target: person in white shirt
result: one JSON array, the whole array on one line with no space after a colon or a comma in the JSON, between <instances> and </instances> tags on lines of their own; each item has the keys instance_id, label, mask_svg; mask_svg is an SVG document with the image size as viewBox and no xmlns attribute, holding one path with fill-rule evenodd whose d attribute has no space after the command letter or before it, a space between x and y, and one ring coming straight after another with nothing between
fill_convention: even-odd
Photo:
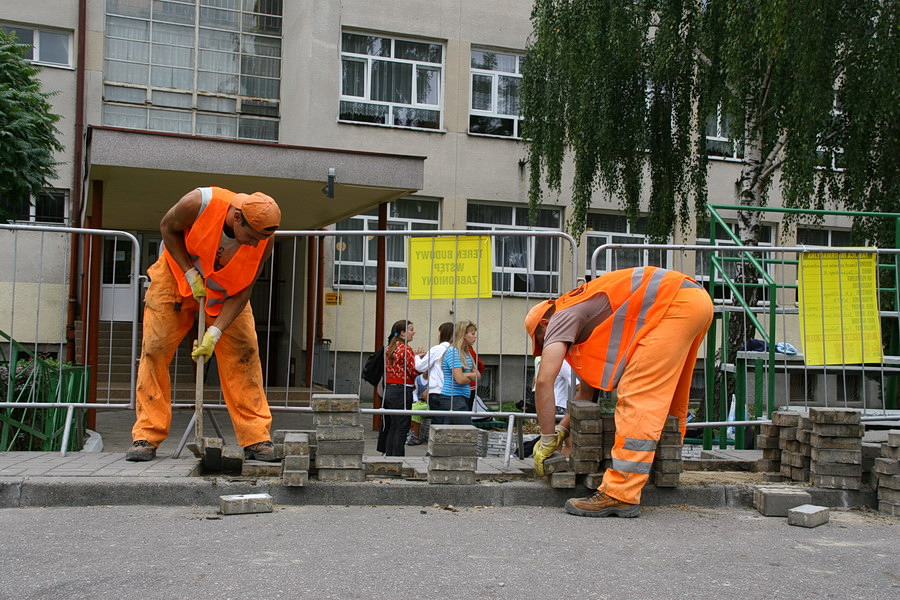
<instances>
[{"instance_id":1,"label":"person in white shirt","mask_svg":"<svg viewBox=\"0 0 900 600\"><path fill-rule=\"evenodd\" d=\"M439 343L430 348L428 352L421 357L417 357L415 361L415 368L421 373L427 373L428 395L429 406L433 408L440 402L440 397L444 382L442 367L443 358L452 341L454 333L454 324L450 322L445 322L438 327ZM443 422L438 416L431 420L436 424Z\"/></svg>"}]
</instances>

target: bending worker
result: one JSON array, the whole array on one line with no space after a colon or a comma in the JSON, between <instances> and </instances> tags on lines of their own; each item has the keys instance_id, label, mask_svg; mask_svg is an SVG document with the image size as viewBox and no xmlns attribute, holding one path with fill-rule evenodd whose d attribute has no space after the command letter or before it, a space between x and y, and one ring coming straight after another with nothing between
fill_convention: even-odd
<instances>
[{"instance_id":1,"label":"bending worker","mask_svg":"<svg viewBox=\"0 0 900 600\"><path fill-rule=\"evenodd\" d=\"M683 273L654 267L640 267L609 272L554 300L547 300L532 308L525 320L525 327L531 337L535 354L542 357L535 390L536 408L542 435L534 450L535 471L543 476L543 461L555 451L568 434L568 417L555 429L553 384L565 358L571 365L582 382L575 399L591 400L596 390L618 390L615 414L616 432L612 455L612 468L606 470L600 488L590 497L569 499L564 507L569 513L581 516L605 517L609 516L638 517L642 489L648 480L657 444L668 415L678 416L684 437L692 374L698 349L712 320L712 304L707 291Z\"/></svg>"},{"instance_id":2,"label":"bending worker","mask_svg":"<svg viewBox=\"0 0 900 600\"><path fill-rule=\"evenodd\" d=\"M160 227L165 248L160 259L147 270L151 282L145 297L142 349L137 378L136 397L136 422L132 431L133 444L125 455L128 461L149 461L155 457L157 447L168 436L171 420L171 389L169 365L180 342L194 328L200 300L205 302L207 328L199 345L195 342L192 356L196 361L202 354L208 361L215 350L223 394L238 442L244 448L245 458L269 461L276 460L270 433L272 418L264 391L255 324L249 300L253 286L274 245L273 235L280 225L281 212L274 200L263 193L242 194L216 187L204 187L188 192L163 216Z\"/></svg>"}]
</instances>

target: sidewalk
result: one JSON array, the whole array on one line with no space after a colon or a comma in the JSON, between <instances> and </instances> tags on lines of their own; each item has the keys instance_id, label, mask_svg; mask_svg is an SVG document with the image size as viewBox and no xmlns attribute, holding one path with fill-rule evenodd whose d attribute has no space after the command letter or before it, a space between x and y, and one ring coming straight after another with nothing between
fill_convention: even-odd
<instances>
[{"instance_id":1,"label":"sidewalk","mask_svg":"<svg viewBox=\"0 0 900 600\"><path fill-rule=\"evenodd\" d=\"M476 485L434 485L420 479L427 469L425 444L406 448L405 470L417 472L419 479L404 479L369 475L365 483L328 483L311 480L305 487L285 487L279 477L253 475L256 461L246 463L244 476L201 475L200 461L185 449L179 458L171 457L191 417L190 411L175 411L170 437L160 446L156 460L140 464L124 461L124 452L131 443L130 429L134 419L130 411L99 411L96 426L103 439L103 451L70 453L22 452L0 453L0 508L32 506L159 505L173 506L218 505L220 495L269 492L276 504L287 505L530 506L561 507L569 497L588 495L590 491L580 483L575 489L554 489L544 480L534 479L531 458L521 462L512 458L506 467L502 458L479 458ZM755 451L731 451L711 457L711 462L722 463L722 459L746 470L724 471L702 471L704 459L689 462L677 488L645 488L641 504L651 506L751 507L754 486L762 484L773 485L760 473L749 472L748 462L757 459ZM838 508L875 505L875 494L869 490L856 492L804 487L812 496L813 503ZM311 414L274 413L273 429L311 429ZM386 462L374 451L378 433L367 428L365 452L366 462ZM215 412L227 445L236 443L225 411ZM206 430L213 435L211 424L205 423Z\"/></svg>"}]
</instances>

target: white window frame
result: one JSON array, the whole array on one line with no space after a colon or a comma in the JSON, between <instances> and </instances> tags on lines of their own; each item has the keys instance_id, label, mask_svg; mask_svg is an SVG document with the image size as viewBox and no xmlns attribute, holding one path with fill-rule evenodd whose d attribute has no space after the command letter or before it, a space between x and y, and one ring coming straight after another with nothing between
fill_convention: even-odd
<instances>
[{"instance_id":1,"label":"white window frame","mask_svg":"<svg viewBox=\"0 0 900 600\"><path fill-rule=\"evenodd\" d=\"M71 31L57 29L39 28L14 24L6 22L0 22L0 26L6 31L14 30L18 30L22 31L26 30L32 32L32 44L26 44L31 48L30 52L31 56L26 58L29 62L43 66L72 69L73 43L73 36ZM44 34L65 35L67 43L67 61L64 63L41 59L41 39Z\"/></svg>"},{"instance_id":2,"label":"white window frame","mask_svg":"<svg viewBox=\"0 0 900 600\"><path fill-rule=\"evenodd\" d=\"M276 34L244 29L245 16L283 21L283 15L272 15L245 10L239 2L237 10L191 3L183 4L168 2L172 6L194 11L193 23L179 23L153 13L147 16L137 16L104 10L104 17L149 24L147 39L134 39L112 35L109 30L105 31L103 124L144 130L232 139L278 142L280 135L280 98L250 96L243 93L241 81L244 77L277 81L280 89L282 78L284 33ZM232 34L244 43L244 38L277 40L280 47L277 57L240 49L236 52L227 52L237 57L237 72L231 74L237 81L236 93L198 90L200 73L223 73L212 68L201 68L201 52L216 53L214 49L200 48L199 35L202 30ZM154 67L160 68L174 67L164 60L157 62L153 54L153 45L191 51L193 66L175 68L193 71L191 87L175 88L154 84L148 71ZM113 80L106 66L107 62L147 65L148 75L146 82L138 83ZM166 44L154 40L153 28L173 25L193 28L192 44ZM148 44L148 57L146 61L110 55L110 42ZM242 73L242 57L277 60L279 64L278 76L274 77L261 73ZM237 30L201 22L201 14L204 9L234 13ZM142 120L142 124L123 124L116 120L115 111L132 114L135 121ZM185 106L161 102L163 97L173 98L179 95L185 96ZM110 98L111 93L132 94L133 98ZM271 131L272 135L248 135L261 129ZM273 110L275 115L263 114Z\"/></svg>"},{"instance_id":3,"label":"white window frame","mask_svg":"<svg viewBox=\"0 0 900 600\"><path fill-rule=\"evenodd\" d=\"M444 100L447 48L445 43L435 40L419 39L393 36L384 34L343 29L341 38L339 82L341 86L338 103L347 102L387 107L387 123L379 123L342 118L339 111L338 122L348 123L426 131L444 131ZM375 61L412 65L413 76L411 80L410 103L400 103L372 99L372 69ZM343 49L343 34L379 37L390 40L390 57L354 53ZM435 44L441 46L441 59L440 63L398 58L394 58L397 41L425 44ZM407 108L437 111L439 115L437 128L408 126L394 124L394 108ZM343 85L343 65L345 61L364 63L364 96L345 95ZM417 85L419 68L438 70L438 82L437 105L419 102Z\"/></svg>"},{"instance_id":4,"label":"white window frame","mask_svg":"<svg viewBox=\"0 0 900 600\"><path fill-rule=\"evenodd\" d=\"M706 149L708 158L713 160L738 161L742 161L742 145L736 140L732 140L729 134L728 128L725 122L721 104L719 104L716 109L715 119L716 123L716 131L715 135L706 134ZM729 144L732 149L732 153L728 155L718 153L714 154L710 154L710 142L718 144ZM705 125L709 123L711 116L706 119Z\"/></svg>"},{"instance_id":5,"label":"white window frame","mask_svg":"<svg viewBox=\"0 0 900 600\"><path fill-rule=\"evenodd\" d=\"M851 232L849 229L816 227L797 225L797 245L822 246L818 244L811 244L801 241L801 231L814 231L826 234L826 242L825 247L842 247L850 245L850 240ZM846 235L848 239L846 244L842 242L835 243L834 238L834 234L839 234Z\"/></svg>"},{"instance_id":6,"label":"white window frame","mask_svg":"<svg viewBox=\"0 0 900 600\"><path fill-rule=\"evenodd\" d=\"M707 257L705 253L699 258L703 258L704 271L699 271L696 267L697 261L695 260L695 272L694 279L710 292L711 287L710 276L705 270L708 266ZM717 287L726 296L719 298L713 298L714 303L732 305L734 301L730 289L722 285L721 279L716 278ZM769 231L768 241L762 241L758 242L758 247L774 247L773 240L777 230L775 224L763 223L759 226ZM737 246L731 239L718 239L712 245L709 238L696 238L696 245ZM765 261L767 272L772 276L774 267L771 261ZM768 306L768 300L764 298L757 301L757 306ZM765 256L761 253L753 253L752 255L760 260L765 260ZM736 233L737 223L732 222L728 224ZM757 283L763 283L763 279L758 279Z\"/></svg>"},{"instance_id":7,"label":"white window frame","mask_svg":"<svg viewBox=\"0 0 900 600\"><path fill-rule=\"evenodd\" d=\"M348 236L342 239L339 233L342 228L351 231L379 231L377 208L367 213L351 217L335 225L335 229L338 233L334 238L334 255L332 275L332 288L336 290L375 290L375 283L366 284L366 271L378 272L376 236ZM433 198L413 196L390 203L387 208L388 215L387 226L389 231L401 231L431 229L437 230L440 226L440 200ZM407 273L403 279L408 282L408 262L406 236L390 236L396 238L402 249L403 260L391 260L388 255L386 262L388 276L385 287L389 291L407 291L407 285L402 285L390 277L392 271ZM435 203L438 219L420 219L408 217L392 216L399 202L418 202ZM355 240L361 240L362 248L362 260L352 260L340 257L343 247ZM358 268L362 270L363 284L345 283L339 280L339 273L345 268ZM342 227L351 223L361 224L361 227L353 228Z\"/></svg>"},{"instance_id":8,"label":"white window frame","mask_svg":"<svg viewBox=\"0 0 900 600\"><path fill-rule=\"evenodd\" d=\"M585 249L585 277L589 279L592 275L591 270L592 240L600 241L594 248L610 243L641 244L649 244L650 240L647 235L636 230L635 232L625 216L605 213L606 215L615 219L624 221L625 232L588 229L585 233L586 238ZM622 250L614 250L612 254L606 253L598 257L597 271L598 275L621 268L627 268L633 265L617 265L614 253ZM661 267L666 268L670 265L672 260L671 251L641 249L641 262L639 266L651 265L651 253L660 253L663 259ZM597 215L603 213L591 213ZM672 243L670 238L668 243Z\"/></svg>"},{"instance_id":9,"label":"white window frame","mask_svg":"<svg viewBox=\"0 0 900 600\"><path fill-rule=\"evenodd\" d=\"M503 264L503 243L502 236L491 236L492 256L492 289L494 295L529 297L555 297L560 295L560 266L562 258L560 237L552 237L554 245L550 247L556 254L557 271L539 270L536 266L536 237L526 237L526 265L514 267ZM525 205L496 204L488 202L469 201L468 206L496 206L504 208L511 208L511 223L486 223L467 221L467 231L521 231L525 229L538 233L544 231L562 231L558 228L531 226L525 227L521 223L527 222L529 207ZM523 291L515 291L514 278L526 279L535 275L548 277L551 283L549 292L530 289ZM541 208L542 211L556 211L560 223L562 223L562 210L558 208ZM495 285L497 278L501 278L500 286ZM509 285L501 279L508 277Z\"/></svg>"},{"instance_id":10,"label":"white window frame","mask_svg":"<svg viewBox=\"0 0 900 600\"><path fill-rule=\"evenodd\" d=\"M504 139L521 139L521 129L522 119L519 111L515 114L500 113L498 109L498 94L499 80L501 76L519 79L521 88L523 54L519 52L497 50L486 48L473 47L470 52L469 99L469 122L467 128L469 135L496 137ZM476 52L491 52L513 56L516 62L515 72L510 72L497 69L489 69L472 67L472 54ZM472 131L471 117L484 117L508 120L513 121L513 134L510 136ZM474 82L476 76L486 76L491 78L491 110L479 110L474 107L474 94L475 86Z\"/></svg>"}]
</instances>

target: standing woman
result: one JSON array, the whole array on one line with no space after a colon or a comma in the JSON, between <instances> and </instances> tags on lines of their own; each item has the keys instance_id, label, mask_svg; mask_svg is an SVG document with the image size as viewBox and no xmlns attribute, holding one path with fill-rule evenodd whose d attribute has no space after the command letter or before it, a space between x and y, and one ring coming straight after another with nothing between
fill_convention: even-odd
<instances>
[{"instance_id":1,"label":"standing woman","mask_svg":"<svg viewBox=\"0 0 900 600\"><path fill-rule=\"evenodd\" d=\"M461 321L457 323L453 345L448 348L444 356L442 368L444 382L441 394L442 399L446 406L445 410L460 411L469 411L468 402L472 382L478 380L478 373L475 362L470 353L469 349L477 339L477 327L472 321ZM445 424L456 424L471 425L472 421L470 416L446 417Z\"/></svg>"},{"instance_id":2,"label":"standing woman","mask_svg":"<svg viewBox=\"0 0 900 600\"><path fill-rule=\"evenodd\" d=\"M385 351L385 390L382 407L386 409L402 409L411 410L415 380L418 373L415 367L416 352L408 345L413 339L415 331L412 321L400 320L393 324ZM384 415L382 429L379 435L378 450L384 452L386 456L404 456L406 437L410 427L410 415Z\"/></svg>"}]
</instances>

